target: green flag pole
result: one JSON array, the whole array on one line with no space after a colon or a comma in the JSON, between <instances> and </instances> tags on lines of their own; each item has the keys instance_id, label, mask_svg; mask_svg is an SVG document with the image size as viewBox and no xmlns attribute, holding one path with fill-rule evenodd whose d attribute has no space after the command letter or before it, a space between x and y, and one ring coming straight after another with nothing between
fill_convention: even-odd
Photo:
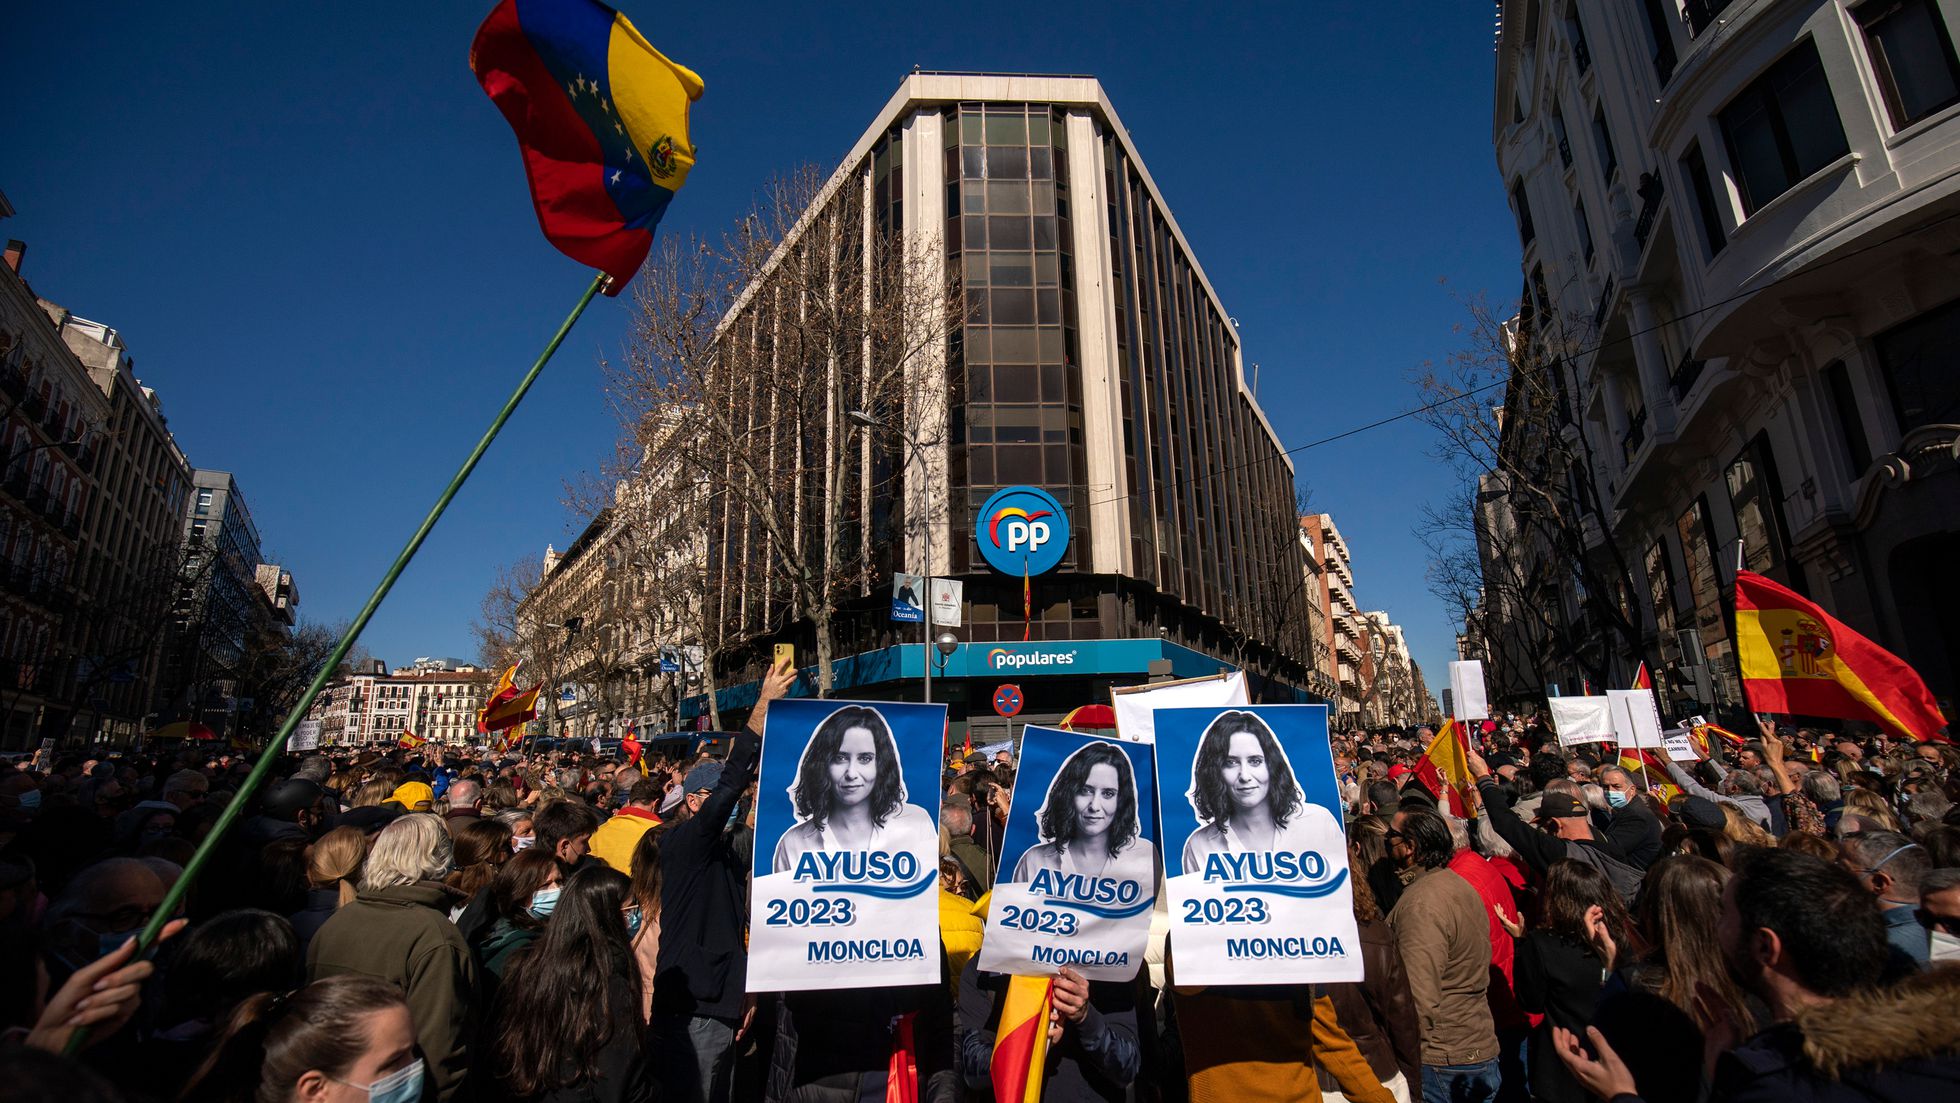
<instances>
[{"instance_id":1,"label":"green flag pole","mask_svg":"<svg viewBox=\"0 0 1960 1103\"><path fill-rule=\"evenodd\" d=\"M421 523L327 658L270 743L264 748L251 771L138 936L137 957L149 949L211 857L216 846L235 823L299 724L441 517L596 294L607 284L608 276L599 272L509 398ZM87 1039L88 1027L79 1028L71 1035L64 1052L73 1055Z\"/></svg>"}]
</instances>

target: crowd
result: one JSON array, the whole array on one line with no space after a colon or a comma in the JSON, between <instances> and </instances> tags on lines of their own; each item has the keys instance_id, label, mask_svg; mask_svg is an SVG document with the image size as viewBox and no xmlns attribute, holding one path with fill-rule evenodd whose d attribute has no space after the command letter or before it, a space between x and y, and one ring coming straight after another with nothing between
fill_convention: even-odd
<instances>
[{"instance_id":1,"label":"crowd","mask_svg":"<svg viewBox=\"0 0 1960 1103\"><path fill-rule=\"evenodd\" d=\"M724 753L623 763L590 756L374 751L287 756L193 883L155 949L138 961L132 937L157 909L251 766L201 749L58 759L7 770L0 782L0 958L8 1035L0 1050L0 1100L364 1100L961 1101L993 1098L989 1062L1010 984L974 965L1012 790L1012 753L957 755L949 765L941 811L941 984L752 996L744 991L754 786L763 716L789 680L772 672L753 719ZM1134 983L1091 982L1066 969L1053 985L1045 1100L1672 1101L1960 1099L1960 893L1960 758L1950 746L1775 726L1700 763L1626 766L1598 745L1565 749L1531 717L1500 721L1471 740L1469 816L1418 779L1428 728L1349 733L1334 739L1365 980L1349 985L1170 989L1177 967L1159 932Z\"/></svg>"}]
</instances>

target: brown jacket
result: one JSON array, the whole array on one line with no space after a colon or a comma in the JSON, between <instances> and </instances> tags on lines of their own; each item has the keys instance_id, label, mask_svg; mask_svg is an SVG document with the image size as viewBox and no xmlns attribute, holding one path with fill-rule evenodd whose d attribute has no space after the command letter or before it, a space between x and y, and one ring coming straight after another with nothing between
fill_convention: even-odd
<instances>
[{"instance_id":1,"label":"brown jacket","mask_svg":"<svg viewBox=\"0 0 1960 1103\"><path fill-rule=\"evenodd\" d=\"M1407 974L1421 1032L1421 1060L1427 1066L1478 1064L1497 1057L1499 1049L1487 996L1491 958L1487 920L1481 898L1465 878L1444 868L1420 874L1407 888L1388 917Z\"/></svg>"},{"instance_id":2,"label":"brown jacket","mask_svg":"<svg viewBox=\"0 0 1960 1103\"><path fill-rule=\"evenodd\" d=\"M1318 989L1331 1000L1339 1021L1368 1062L1377 1079L1387 1084L1400 1071L1413 1091L1420 1083L1420 1031L1406 971L1387 922L1377 919L1357 921L1366 976L1362 982L1324 985ZM1341 1090L1328 1070L1320 1069L1320 1086L1323 1093Z\"/></svg>"}]
</instances>

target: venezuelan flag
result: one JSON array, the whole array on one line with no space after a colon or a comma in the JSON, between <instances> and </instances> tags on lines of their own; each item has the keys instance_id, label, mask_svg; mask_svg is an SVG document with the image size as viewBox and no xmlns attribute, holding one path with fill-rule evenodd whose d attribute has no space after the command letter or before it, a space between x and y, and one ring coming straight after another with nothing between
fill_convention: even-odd
<instances>
[{"instance_id":1,"label":"venezuelan flag","mask_svg":"<svg viewBox=\"0 0 1960 1103\"><path fill-rule=\"evenodd\" d=\"M1759 574L1743 570L1736 575L1735 614L1738 655L1744 689L1752 708L1761 712L1801 714L1871 721L1906 739L1948 741L1942 731L1947 722L1923 680L1908 664L1832 617L1815 603Z\"/></svg>"},{"instance_id":2,"label":"venezuelan flag","mask_svg":"<svg viewBox=\"0 0 1960 1103\"><path fill-rule=\"evenodd\" d=\"M471 50L471 69L518 137L537 214L546 237L565 254L612 277L607 294L616 295L644 262L657 224L696 159L688 128L689 105L703 93L701 78L656 51L621 14L596 0L502 0L479 28Z\"/></svg>"},{"instance_id":3,"label":"venezuelan flag","mask_svg":"<svg viewBox=\"0 0 1960 1103\"><path fill-rule=\"evenodd\" d=\"M1037 1103L1041 1098L1047 1051L1052 989L1052 981L1049 977L1011 976L1002 1006L990 1068L995 1103Z\"/></svg>"}]
</instances>

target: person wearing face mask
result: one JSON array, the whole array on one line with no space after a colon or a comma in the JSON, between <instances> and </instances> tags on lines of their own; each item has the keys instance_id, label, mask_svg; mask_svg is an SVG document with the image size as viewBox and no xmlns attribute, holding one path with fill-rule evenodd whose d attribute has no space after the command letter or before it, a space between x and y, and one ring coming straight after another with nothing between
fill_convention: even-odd
<instances>
[{"instance_id":1,"label":"person wearing face mask","mask_svg":"<svg viewBox=\"0 0 1960 1103\"><path fill-rule=\"evenodd\" d=\"M653 1079L641 1045L641 976L630 945L644 918L629 877L599 863L573 872L563 885L541 938L514 960L499 991L487 1060L480 1067L511 1099L539 1103L627 1103L653 1099Z\"/></svg>"},{"instance_id":2,"label":"person wearing face mask","mask_svg":"<svg viewBox=\"0 0 1960 1103\"><path fill-rule=\"evenodd\" d=\"M1915 916L1921 901L1921 881L1931 866L1925 850L1906 836L1882 830L1849 834L1840 841L1840 863L1854 874L1868 888L1885 923L1887 940L1893 951L1895 970L1907 971L1925 967L1929 958L1928 933Z\"/></svg>"},{"instance_id":3,"label":"person wearing face mask","mask_svg":"<svg viewBox=\"0 0 1960 1103\"><path fill-rule=\"evenodd\" d=\"M289 995L262 993L245 1001L232 1016L221 1043L178 1099L238 1103L415 1103L423 1097L426 1065L417 1055L418 1040L409 1006L395 986L365 976L340 976L319 980Z\"/></svg>"},{"instance_id":4,"label":"person wearing face mask","mask_svg":"<svg viewBox=\"0 0 1960 1103\"><path fill-rule=\"evenodd\" d=\"M1592 816L1595 827L1622 852L1628 862L1642 869L1648 868L1658 857L1661 849L1663 828L1659 820L1639 797L1641 791L1634 779L1624 768L1608 765L1600 770L1598 779L1609 807L1607 812L1595 811Z\"/></svg>"},{"instance_id":5,"label":"person wearing face mask","mask_svg":"<svg viewBox=\"0 0 1960 1103\"><path fill-rule=\"evenodd\" d=\"M561 893L562 867L549 855L536 849L516 855L499 869L484 899L485 909L480 928L467 935L487 983L493 986L505 975L513 955L534 942L543 931Z\"/></svg>"},{"instance_id":6,"label":"person wearing face mask","mask_svg":"<svg viewBox=\"0 0 1960 1103\"><path fill-rule=\"evenodd\" d=\"M1920 880L1920 904L1916 912L1917 920L1928 930L1930 943L1929 960L1935 964L1960 961L1960 869L1944 868L1931 871Z\"/></svg>"},{"instance_id":7,"label":"person wearing face mask","mask_svg":"<svg viewBox=\"0 0 1960 1103\"><path fill-rule=\"evenodd\" d=\"M53 986L58 986L77 970L114 950L140 930L161 902L167 888L157 874L142 859L112 858L86 867L68 883L43 916L44 943L47 969Z\"/></svg>"},{"instance_id":8,"label":"person wearing face mask","mask_svg":"<svg viewBox=\"0 0 1960 1103\"><path fill-rule=\"evenodd\" d=\"M441 882L452 866L452 839L439 816L413 812L392 822L378 835L362 869L359 896L332 916L313 937L308 954L309 975L314 979L350 974L371 977L401 986L406 993L437 1100L457 1099L471 1060L478 1006L478 967L463 934L446 918L457 894Z\"/></svg>"}]
</instances>

